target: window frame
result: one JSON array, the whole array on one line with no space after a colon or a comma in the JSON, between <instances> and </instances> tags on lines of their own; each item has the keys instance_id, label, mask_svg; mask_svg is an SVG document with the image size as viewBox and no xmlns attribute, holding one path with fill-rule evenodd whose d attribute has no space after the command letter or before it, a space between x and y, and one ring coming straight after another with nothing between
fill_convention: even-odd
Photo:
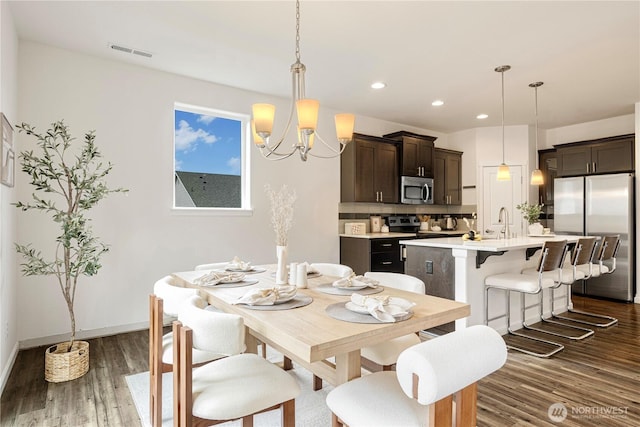
<instances>
[{"instance_id":1,"label":"window frame","mask_svg":"<svg viewBox=\"0 0 640 427\"><path fill-rule=\"evenodd\" d=\"M173 106L172 113L173 118L172 125L173 140L172 149L172 162L173 168L171 176L172 190L171 212L174 214L187 215L215 215L244 216L251 215L253 211L251 203L250 150L250 116L246 114L231 112L212 108L193 105L180 102L175 102ZM182 111L195 114L204 115L239 121L241 124L240 146L241 206L238 208L220 207L182 207L176 206L176 188L175 184L176 170L176 111Z\"/></svg>"}]
</instances>

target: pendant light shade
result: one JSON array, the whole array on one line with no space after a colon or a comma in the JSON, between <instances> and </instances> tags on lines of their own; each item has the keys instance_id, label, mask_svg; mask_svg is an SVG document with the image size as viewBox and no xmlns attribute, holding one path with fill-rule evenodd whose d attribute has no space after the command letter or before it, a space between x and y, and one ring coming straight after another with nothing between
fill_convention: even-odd
<instances>
[{"instance_id":1,"label":"pendant light shade","mask_svg":"<svg viewBox=\"0 0 640 427\"><path fill-rule=\"evenodd\" d=\"M503 156L502 162L498 169L497 178L498 181L508 181L511 179L508 165L505 162L505 140L504 117L504 72L510 70L511 66L507 65L496 67L495 71L501 73L502 91L502 158Z\"/></svg>"},{"instance_id":2,"label":"pendant light shade","mask_svg":"<svg viewBox=\"0 0 640 427\"><path fill-rule=\"evenodd\" d=\"M536 169L532 171L531 177L530 184L533 185L539 186L544 184L544 178L541 170L540 169Z\"/></svg>"},{"instance_id":3,"label":"pendant light shade","mask_svg":"<svg viewBox=\"0 0 640 427\"><path fill-rule=\"evenodd\" d=\"M539 186L544 184L544 178L542 172L539 168L538 159L539 155L538 154L538 110L537 91L539 86L543 85L543 82L536 82L528 85L535 89L535 145L536 165L536 169L532 171L531 177L530 184L533 185Z\"/></svg>"}]
</instances>

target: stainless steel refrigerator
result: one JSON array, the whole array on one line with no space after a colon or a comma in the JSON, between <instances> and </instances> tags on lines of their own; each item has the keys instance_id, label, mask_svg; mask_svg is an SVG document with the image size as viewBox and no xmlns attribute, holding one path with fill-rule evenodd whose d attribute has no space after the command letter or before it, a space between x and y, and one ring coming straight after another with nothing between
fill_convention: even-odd
<instances>
[{"instance_id":1,"label":"stainless steel refrigerator","mask_svg":"<svg viewBox=\"0 0 640 427\"><path fill-rule=\"evenodd\" d=\"M574 283L572 292L588 295L627 301L632 301L635 294L635 213L634 180L633 174L620 174L564 178L555 178L554 183L554 233L559 234L601 236L619 234L621 240L617 258L617 269L612 273Z\"/></svg>"}]
</instances>

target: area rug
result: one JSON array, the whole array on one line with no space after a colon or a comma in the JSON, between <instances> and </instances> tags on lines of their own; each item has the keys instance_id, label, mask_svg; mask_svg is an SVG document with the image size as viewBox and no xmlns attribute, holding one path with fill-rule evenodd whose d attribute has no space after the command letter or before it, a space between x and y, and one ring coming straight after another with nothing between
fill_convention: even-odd
<instances>
[{"instance_id":1,"label":"area rug","mask_svg":"<svg viewBox=\"0 0 640 427\"><path fill-rule=\"evenodd\" d=\"M325 427L331 425L331 414L325 402L326 396L334 387L325 383L323 388L317 392L312 390L312 375L309 371L294 364L294 370L287 371L299 382L302 392L296 400L296 425L307 427ZM149 409L149 373L145 372L125 377L143 427L151 427ZM172 373L165 373L162 378L163 382L162 411L163 427L172 427ZM254 427L281 427L280 411L271 411L266 413L255 415L254 420ZM240 421L233 421L217 425L225 427L241 427ZM282 360L282 356L270 351L267 358L273 361Z\"/></svg>"}]
</instances>

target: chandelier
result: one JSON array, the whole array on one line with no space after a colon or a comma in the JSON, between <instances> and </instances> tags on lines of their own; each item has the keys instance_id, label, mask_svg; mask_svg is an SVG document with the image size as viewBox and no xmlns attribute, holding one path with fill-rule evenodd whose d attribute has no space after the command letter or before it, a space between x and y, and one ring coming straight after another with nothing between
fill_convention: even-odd
<instances>
[{"instance_id":1,"label":"chandelier","mask_svg":"<svg viewBox=\"0 0 640 427\"><path fill-rule=\"evenodd\" d=\"M511 179L510 175L510 171L508 166L505 162L505 142L504 113L504 72L508 71L511 67L507 65L496 67L494 71L501 73L502 85L502 162L498 168L497 177L497 181L508 181Z\"/></svg>"},{"instance_id":2,"label":"chandelier","mask_svg":"<svg viewBox=\"0 0 640 427\"><path fill-rule=\"evenodd\" d=\"M300 61L300 37L299 33L300 23L299 0L296 0L296 30L295 49L296 61L292 64L290 69L292 76L292 101L288 121L283 133L276 141L272 141L272 132L275 115L275 105L261 103L252 105L252 118L251 123L253 142L259 148L262 155L269 160L281 160L289 157L298 151L302 161L306 161L308 155L323 158L330 158L340 156L347 144L352 141L355 117L353 114L336 114L335 120L337 139L339 146L334 147L324 141L317 131L319 100L305 98L305 85L304 74L307 68ZM290 148L281 147L292 126L294 112L297 112L298 122L296 128L297 137ZM318 155L311 152L315 141L319 141L327 147L333 153L328 155Z\"/></svg>"},{"instance_id":3,"label":"chandelier","mask_svg":"<svg viewBox=\"0 0 640 427\"><path fill-rule=\"evenodd\" d=\"M539 167L538 157L538 98L537 94L538 90L538 87L543 85L543 82L535 82L528 85L535 89L535 147L536 165L536 169L532 171L530 182L530 184L538 186L544 184L544 180L542 172Z\"/></svg>"}]
</instances>

